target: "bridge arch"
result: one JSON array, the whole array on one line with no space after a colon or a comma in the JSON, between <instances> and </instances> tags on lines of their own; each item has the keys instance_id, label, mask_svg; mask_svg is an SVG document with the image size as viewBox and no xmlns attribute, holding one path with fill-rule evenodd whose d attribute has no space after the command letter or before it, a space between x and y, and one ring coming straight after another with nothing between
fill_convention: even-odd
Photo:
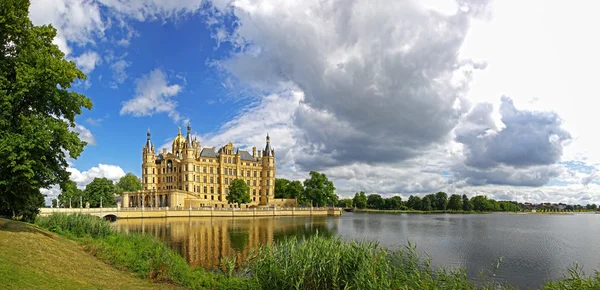
<instances>
[{"instance_id":1,"label":"bridge arch","mask_svg":"<svg viewBox=\"0 0 600 290\"><path fill-rule=\"evenodd\" d=\"M107 214L100 216L104 219L112 222L117 220L118 218L116 214L112 213L107 213Z\"/></svg>"}]
</instances>

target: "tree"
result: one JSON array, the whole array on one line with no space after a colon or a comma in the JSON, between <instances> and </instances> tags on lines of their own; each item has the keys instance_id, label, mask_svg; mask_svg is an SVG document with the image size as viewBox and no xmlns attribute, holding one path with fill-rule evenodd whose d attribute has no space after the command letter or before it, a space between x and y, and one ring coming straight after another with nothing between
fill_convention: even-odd
<instances>
[{"instance_id":1,"label":"tree","mask_svg":"<svg viewBox=\"0 0 600 290\"><path fill-rule=\"evenodd\" d=\"M398 210L402 208L402 198L399 196L394 196L390 198L388 198L384 200L385 208L391 210Z\"/></svg>"},{"instance_id":2,"label":"tree","mask_svg":"<svg viewBox=\"0 0 600 290\"><path fill-rule=\"evenodd\" d=\"M237 203L238 207L243 203L247 203L251 202L250 193L250 188L247 184L243 179L236 179L231 182L229 189L229 193L226 198L229 203Z\"/></svg>"},{"instance_id":3,"label":"tree","mask_svg":"<svg viewBox=\"0 0 600 290\"><path fill-rule=\"evenodd\" d=\"M75 127L75 116L81 114L82 108L92 109L92 103L88 98L70 90L72 83L77 79L85 80L85 75L77 68L74 62L65 60L65 56L53 42L57 31L50 25L34 26L29 19L29 1L0 0L0 214L33 222L39 210L44 204L44 197L39 190L57 184L63 189L70 175L67 171L67 157L77 158L87 143L80 140L78 134L70 129Z\"/></svg>"},{"instance_id":4,"label":"tree","mask_svg":"<svg viewBox=\"0 0 600 290\"><path fill-rule=\"evenodd\" d=\"M434 201L434 209L441 210L446 210L448 201L448 197L446 193L444 192L438 192L435 194Z\"/></svg>"},{"instance_id":5,"label":"tree","mask_svg":"<svg viewBox=\"0 0 600 290\"><path fill-rule=\"evenodd\" d=\"M424 196L421 200L421 205L422 203L421 210L426 211L431 211L435 208L433 208L433 203L435 199L435 196L432 194L431 194Z\"/></svg>"},{"instance_id":6,"label":"tree","mask_svg":"<svg viewBox=\"0 0 600 290\"><path fill-rule=\"evenodd\" d=\"M454 210L456 211L463 210L463 202L461 196L456 194L452 194L449 199L447 209L450 210Z\"/></svg>"},{"instance_id":7,"label":"tree","mask_svg":"<svg viewBox=\"0 0 600 290\"><path fill-rule=\"evenodd\" d=\"M115 206L114 196L115 188L113 182L105 178L95 178L92 182L87 185L84 191L84 198L83 202L89 202L91 207L99 207L102 198L102 207L108 207Z\"/></svg>"},{"instance_id":8,"label":"tree","mask_svg":"<svg viewBox=\"0 0 600 290\"><path fill-rule=\"evenodd\" d=\"M378 194L370 194L367 198L367 207L373 209L383 209L384 203L384 201L382 197Z\"/></svg>"},{"instance_id":9,"label":"tree","mask_svg":"<svg viewBox=\"0 0 600 290\"><path fill-rule=\"evenodd\" d=\"M275 181L275 198L288 198L287 186L290 184L290 181L286 179L282 178L276 178Z\"/></svg>"},{"instance_id":10,"label":"tree","mask_svg":"<svg viewBox=\"0 0 600 290\"><path fill-rule=\"evenodd\" d=\"M60 200L60 205L67 207L71 206L75 208L80 207L80 201L84 195L82 190L78 189L76 183L72 181L68 181L65 185L61 193L58 197L59 202Z\"/></svg>"},{"instance_id":11,"label":"tree","mask_svg":"<svg viewBox=\"0 0 600 290\"><path fill-rule=\"evenodd\" d=\"M360 193L355 193L355 195L353 199L353 203L356 208L363 209L366 207L367 207L367 198L364 192L361 191Z\"/></svg>"},{"instance_id":12,"label":"tree","mask_svg":"<svg viewBox=\"0 0 600 290\"><path fill-rule=\"evenodd\" d=\"M487 211L488 209L488 201L486 196L478 195L480 196L475 196L470 199L472 206L473 204L473 209L476 211Z\"/></svg>"},{"instance_id":13,"label":"tree","mask_svg":"<svg viewBox=\"0 0 600 290\"><path fill-rule=\"evenodd\" d=\"M462 198L463 202L463 210L465 211L469 211L473 210L473 208L472 204L469 199L466 195L467 194L463 194Z\"/></svg>"},{"instance_id":14,"label":"tree","mask_svg":"<svg viewBox=\"0 0 600 290\"><path fill-rule=\"evenodd\" d=\"M295 180L296 181L292 181L287 185L286 190L288 198L296 198L301 195L304 189L302 182Z\"/></svg>"},{"instance_id":15,"label":"tree","mask_svg":"<svg viewBox=\"0 0 600 290\"><path fill-rule=\"evenodd\" d=\"M420 197L411 195L408 200L407 203L407 207L414 210L421 210L422 208L422 201Z\"/></svg>"},{"instance_id":16,"label":"tree","mask_svg":"<svg viewBox=\"0 0 600 290\"><path fill-rule=\"evenodd\" d=\"M142 188L141 180L134 174L132 173L127 173L127 174L119 179L115 186L116 192L116 193L120 195L124 192L131 192L141 190Z\"/></svg>"},{"instance_id":17,"label":"tree","mask_svg":"<svg viewBox=\"0 0 600 290\"><path fill-rule=\"evenodd\" d=\"M338 203L339 208L340 207L347 208L352 208L353 206L353 200L351 199L340 199Z\"/></svg>"},{"instance_id":18,"label":"tree","mask_svg":"<svg viewBox=\"0 0 600 290\"><path fill-rule=\"evenodd\" d=\"M309 205L313 204L317 206L324 206L328 204L334 205L337 204L337 195L334 194L335 189L334 184L328 180L325 174L312 171L309 173L311 177L304 181L304 189L302 193L299 198L299 202L302 204Z\"/></svg>"}]
</instances>

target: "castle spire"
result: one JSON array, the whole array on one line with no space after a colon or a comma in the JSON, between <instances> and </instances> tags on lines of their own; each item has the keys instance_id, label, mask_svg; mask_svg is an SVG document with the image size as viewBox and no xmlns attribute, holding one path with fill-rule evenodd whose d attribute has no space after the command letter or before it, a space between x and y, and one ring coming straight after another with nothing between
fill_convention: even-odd
<instances>
[{"instance_id":1,"label":"castle spire","mask_svg":"<svg viewBox=\"0 0 600 290\"><path fill-rule=\"evenodd\" d=\"M191 126L190 122L188 122L187 131L186 141L187 145L188 148L192 148L192 140L193 142L191 135Z\"/></svg>"},{"instance_id":2,"label":"castle spire","mask_svg":"<svg viewBox=\"0 0 600 290\"><path fill-rule=\"evenodd\" d=\"M268 133L267 132L266 141L266 146L264 152L265 150L264 155L265 156L270 156L271 151L270 144L270 138Z\"/></svg>"},{"instance_id":3,"label":"castle spire","mask_svg":"<svg viewBox=\"0 0 600 290\"><path fill-rule=\"evenodd\" d=\"M152 144L150 136L151 136L150 130L148 127L147 136L146 149L149 154L152 150L153 145Z\"/></svg>"}]
</instances>

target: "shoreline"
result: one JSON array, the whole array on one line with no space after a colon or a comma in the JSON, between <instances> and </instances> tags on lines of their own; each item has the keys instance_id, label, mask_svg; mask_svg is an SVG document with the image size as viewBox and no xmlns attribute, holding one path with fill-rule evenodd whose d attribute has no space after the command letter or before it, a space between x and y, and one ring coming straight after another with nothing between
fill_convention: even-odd
<instances>
[{"instance_id":1,"label":"shoreline","mask_svg":"<svg viewBox=\"0 0 600 290\"><path fill-rule=\"evenodd\" d=\"M502 211L491 211L487 212L475 211L442 211L438 210L434 211L428 211L406 210L387 210L365 209L356 209L350 212L359 213L364 213L397 214L490 214L494 213L507 214L532 214L555 215L564 215L587 214L600 214L599 212L590 211L586 212L538 212L524 211L520 212Z\"/></svg>"}]
</instances>

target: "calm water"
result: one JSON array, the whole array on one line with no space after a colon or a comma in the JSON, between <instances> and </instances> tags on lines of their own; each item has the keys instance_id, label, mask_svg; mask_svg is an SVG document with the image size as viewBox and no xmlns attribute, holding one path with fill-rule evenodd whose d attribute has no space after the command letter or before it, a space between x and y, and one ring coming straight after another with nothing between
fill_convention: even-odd
<instances>
[{"instance_id":1,"label":"calm water","mask_svg":"<svg viewBox=\"0 0 600 290\"><path fill-rule=\"evenodd\" d=\"M317 230L320 234L340 236L345 239L366 239L379 241L381 245L396 248L406 246L408 241L415 242L419 251L427 252L431 257L433 266L466 267L468 276L476 278L481 270L492 270L502 256L500 268L495 271L496 277L513 285L524 287L538 287L545 280L556 280L567 274L567 268L576 262L589 274L600 267L600 215L587 214L573 215L494 214L476 215L442 214L431 215L409 214L359 214L345 213L340 217L294 218L290 217L242 219L218 218L183 218L118 220L116 226L128 231L150 233L165 241L189 261L190 265L216 269L222 257L235 254L242 258L247 256L249 249L261 243L269 243L291 236L312 236Z\"/></svg>"}]
</instances>

